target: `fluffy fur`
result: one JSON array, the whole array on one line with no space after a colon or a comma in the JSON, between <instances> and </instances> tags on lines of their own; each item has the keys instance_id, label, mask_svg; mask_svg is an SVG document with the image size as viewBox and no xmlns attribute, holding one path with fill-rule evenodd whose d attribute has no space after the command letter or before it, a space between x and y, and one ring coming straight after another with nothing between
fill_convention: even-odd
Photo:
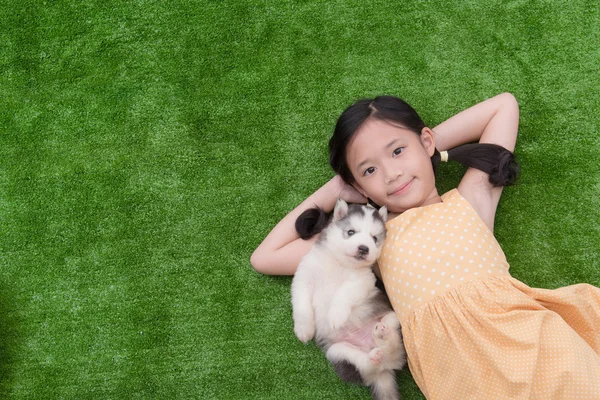
<instances>
[{"instance_id":1,"label":"fluffy fur","mask_svg":"<svg viewBox=\"0 0 600 400\"><path fill-rule=\"evenodd\" d=\"M358 383L370 387L374 399L385 400L399 399L400 395L397 387L395 370L401 369L407 363L401 336L400 325L386 297L376 286L376 280L372 267L380 253L386 235L385 222L387 212L384 206L381 210L358 205L348 205L342 200L338 200L331 221L323 231L312 249L302 260L292 282L292 302L295 334L304 344L314 338L344 381Z\"/></svg>"}]
</instances>

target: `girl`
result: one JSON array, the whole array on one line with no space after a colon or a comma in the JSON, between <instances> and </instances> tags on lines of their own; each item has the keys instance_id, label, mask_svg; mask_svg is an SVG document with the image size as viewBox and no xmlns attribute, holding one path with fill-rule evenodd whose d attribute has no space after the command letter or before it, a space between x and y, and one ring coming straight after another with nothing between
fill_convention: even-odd
<instances>
[{"instance_id":1,"label":"girl","mask_svg":"<svg viewBox=\"0 0 600 400\"><path fill-rule=\"evenodd\" d=\"M518 106L514 96L505 93L482 102L456 115L433 129L428 128L413 109L400 99L386 96L360 101L350 107L340 116L330 143L330 162L337 175L284 218L270 233L252 255L251 263L258 272L270 274L293 274L302 256L307 253L315 239L304 241L298 238L294 228L295 219L306 209L317 206L331 212L338 197L355 202L365 201L387 207L391 212L387 224L388 236L378 263L379 271L397 316L401 321L410 370L423 393L430 399L600 399L600 289L584 284L554 290L532 289L511 277L505 257L493 235L495 213L503 186L514 182L515 166L512 157L518 129ZM448 157L463 162L468 168L458 187L440 196L435 186L434 166ZM458 146L476 140L480 144Z\"/></svg>"}]
</instances>

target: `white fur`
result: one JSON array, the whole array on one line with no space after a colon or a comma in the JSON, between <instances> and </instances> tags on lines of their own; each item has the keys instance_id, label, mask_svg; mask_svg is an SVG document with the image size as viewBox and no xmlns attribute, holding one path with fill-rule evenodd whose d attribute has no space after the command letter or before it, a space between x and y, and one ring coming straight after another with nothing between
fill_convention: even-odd
<instances>
[{"instance_id":1,"label":"white fur","mask_svg":"<svg viewBox=\"0 0 600 400\"><path fill-rule=\"evenodd\" d=\"M351 363L357 368L365 384L372 387L374 396L379 392L376 398L386 399L398 395L393 370L402 368L405 363L405 354L399 331L399 322L393 311L380 303L380 290L375 287L376 280L371 268L380 254L386 230L380 220L375 222L371 214L378 212L384 222L387 215L385 207L379 210L364 207L366 215L362 216L357 212L349 213L347 204L339 199L333 214L333 219L311 251L302 259L292 283L292 302L295 335L304 343L314 338L325 351L328 359L333 363L344 361ZM375 324L371 334L374 345L368 352L343 339L347 334L365 327L368 323ZM346 233L349 227L355 232L350 236ZM378 236L377 244L373 237ZM366 247L369 253L364 254Z\"/></svg>"}]
</instances>

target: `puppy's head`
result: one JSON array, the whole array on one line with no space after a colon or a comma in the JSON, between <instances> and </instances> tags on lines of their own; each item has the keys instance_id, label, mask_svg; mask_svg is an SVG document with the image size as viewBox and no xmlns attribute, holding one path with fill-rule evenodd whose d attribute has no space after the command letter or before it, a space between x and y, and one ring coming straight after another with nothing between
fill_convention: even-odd
<instances>
[{"instance_id":1,"label":"puppy's head","mask_svg":"<svg viewBox=\"0 0 600 400\"><path fill-rule=\"evenodd\" d=\"M326 246L342 260L344 264L354 268L369 267L374 264L381 252L381 248L386 236L385 221L387 217L387 210L384 206L379 210L367 206L354 204L350 205L340 199L336 204L331 223L321 235L320 242Z\"/></svg>"}]
</instances>

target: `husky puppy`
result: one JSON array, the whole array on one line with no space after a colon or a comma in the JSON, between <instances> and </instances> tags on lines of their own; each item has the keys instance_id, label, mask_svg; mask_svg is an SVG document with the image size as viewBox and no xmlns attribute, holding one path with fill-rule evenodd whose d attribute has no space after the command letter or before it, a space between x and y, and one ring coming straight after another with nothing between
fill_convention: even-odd
<instances>
[{"instance_id":1,"label":"husky puppy","mask_svg":"<svg viewBox=\"0 0 600 400\"><path fill-rule=\"evenodd\" d=\"M384 293L376 287L376 280L372 267L380 254L386 234L385 223L387 212L385 206L379 210L356 204L349 205L341 199L336 203L331 222L325 227L316 243L301 261L292 282L291 294L295 335L304 343L314 338L342 380L370 387L374 400L398 400L400 396L397 386L395 370L399 370L406 364L406 356L402 341L400 325ZM306 212L297 219L296 227L302 238L311 237L300 231ZM324 212L317 210L322 214L318 218L323 218Z\"/></svg>"}]
</instances>

